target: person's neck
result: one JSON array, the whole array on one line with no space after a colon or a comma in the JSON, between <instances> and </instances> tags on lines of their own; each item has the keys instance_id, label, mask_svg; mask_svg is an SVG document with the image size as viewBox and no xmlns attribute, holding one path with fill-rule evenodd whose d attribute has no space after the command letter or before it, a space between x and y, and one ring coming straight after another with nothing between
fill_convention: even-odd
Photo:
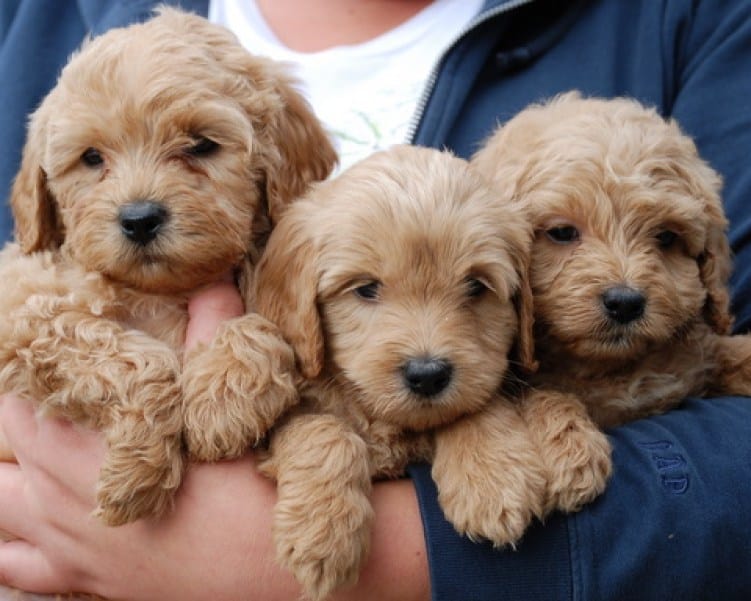
<instances>
[{"instance_id":1,"label":"person's neck","mask_svg":"<svg viewBox=\"0 0 751 601\"><path fill-rule=\"evenodd\" d=\"M430 4L432 0L321 0L300 2L299 0L256 0L258 7L271 30L282 43L292 50L300 52L314 52L340 45L349 45L362 43L375 38L405 22Z\"/></svg>"}]
</instances>

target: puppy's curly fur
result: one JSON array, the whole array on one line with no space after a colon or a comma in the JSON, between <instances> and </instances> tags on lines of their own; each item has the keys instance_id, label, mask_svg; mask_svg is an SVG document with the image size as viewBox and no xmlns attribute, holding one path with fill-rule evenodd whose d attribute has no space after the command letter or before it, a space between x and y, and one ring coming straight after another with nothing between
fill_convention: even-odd
<instances>
[{"instance_id":1,"label":"puppy's curly fur","mask_svg":"<svg viewBox=\"0 0 751 601\"><path fill-rule=\"evenodd\" d=\"M233 272L249 275L273 221L312 181L327 177L336 159L327 137L285 71L276 63L246 53L229 32L196 15L165 9L146 23L111 31L86 43L65 67L56 86L32 116L20 170L11 193L18 242L2 252L0 276L7 286L0 302L0 386L39 401L42 409L103 430L109 447L98 488L98 512L109 525L164 511L181 479L183 434L193 457L205 459L236 454L264 435L269 424L298 398L293 380L294 356L270 323L251 313L224 326L211 347L198 349L181 368L189 295L198 288Z\"/></svg>"},{"instance_id":2,"label":"puppy's curly fur","mask_svg":"<svg viewBox=\"0 0 751 601\"><path fill-rule=\"evenodd\" d=\"M530 275L533 290L538 371L529 381L533 388L525 405L534 431L539 433L548 454L553 494L562 508L574 509L603 489L610 471L609 444L594 424L604 428L670 409L688 395L751 394L751 338L732 335L727 284L731 266L725 219L720 198L721 178L698 155L694 143L676 125L633 100L586 98L573 92L525 110L498 130L472 160L474 166L495 180L513 205L525 209L535 230Z\"/></svg>"},{"instance_id":3,"label":"puppy's curly fur","mask_svg":"<svg viewBox=\"0 0 751 601\"><path fill-rule=\"evenodd\" d=\"M532 231L521 217L501 204L463 160L439 151L413 147L396 147L360 162L335 179L315 185L307 196L290 207L273 232L257 270L258 312L279 325L294 349L303 376L302 401L271 431L268 454L260 468L279 483L274 526L278 560L293 572L310 598L321 599L340 585L353 582L368 551L372 511L369 496L372 478L397 477L411 460L431 459L442 507L459 532L500 545L516 543L533 517L541 512L545 489L542 463L515 405L499 394L513 344L523 364L531 363L530 294L525 276Z\"/></svg>"}]
</instances>

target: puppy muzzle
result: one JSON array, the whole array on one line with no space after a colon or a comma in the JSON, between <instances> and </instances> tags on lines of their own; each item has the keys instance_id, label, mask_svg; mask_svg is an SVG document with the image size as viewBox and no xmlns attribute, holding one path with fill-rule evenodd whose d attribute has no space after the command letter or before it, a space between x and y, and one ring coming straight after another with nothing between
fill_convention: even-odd
<instances>
[{"instance_id":1,"label":"puppy muzzle","mask_svg":"<svg viewBox=\"0 0 751 601\"><path fill-rule=\"evenodd\" d=\"M402 377L405 385L414 394L429 399L438 395L446 389L451 382L453 374L453 367L451 363L443 359L430 357L421 357L407 360L402 366Z\"/></svg>"},{"instance_id":2,"label":"puppy muzzle","mask_svg":"<svg viewBox=\"0 0 751 601\"><path fill-rule=\"evenodd\" d=\"M646 306L646 298L643 293L629 286L619 285L606 289L601 296L601 301L603 309L609 319L621 325L627 325L639 319L643 316Z\"/></svg>"},{"instance_id":3,"label":"puppy muzzle","mask_svg":"<svg viewBox=\"0 0 751 601\"><path fill-rule=\"evenodd\" d=\"M149 200L131 202L121 207L118 214L118 219L122 233L131 241L144 247L156 239L168 219L168 210L160 203Z\"/></svg>"}]
</instances>

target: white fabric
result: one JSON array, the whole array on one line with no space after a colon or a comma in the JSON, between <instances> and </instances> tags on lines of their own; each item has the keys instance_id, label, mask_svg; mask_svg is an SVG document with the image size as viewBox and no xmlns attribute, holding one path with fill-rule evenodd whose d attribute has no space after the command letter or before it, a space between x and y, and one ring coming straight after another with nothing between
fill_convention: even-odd
<instances>
[{"instance_id":1,"label":"white fabric","mask_svg":"<svg viewBox=\"0 0 751 601\"><path fill-rule=\"evenodd\" d=\"M483 0L436 0L416 15L396 28L362 44L334 47L317 52L305 53L293 51L280 42L266 23L255 2L251 0L210 0L209 19L231 29L250 52L293 64L296 77L301 81L303 93L331 134L340 157L340 170L376 150L407 141L406 136L420 97L433 67L442 53L480 9Z\"/></svg>"}]
</instances>

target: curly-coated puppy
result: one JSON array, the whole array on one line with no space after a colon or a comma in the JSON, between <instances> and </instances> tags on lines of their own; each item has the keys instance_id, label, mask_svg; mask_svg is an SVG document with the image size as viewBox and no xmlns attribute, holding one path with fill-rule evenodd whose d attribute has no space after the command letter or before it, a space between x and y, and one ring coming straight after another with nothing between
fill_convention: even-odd
<instances>
[{"instance_id":1,"label":"curly-coated puppy","mask_svg":"<svg viewBox=\"0 0 751 601\"><path fill-rule=\"evenodd\" d=\"M328 176L336 158L324 132L280 65L246 53L229 32L195 15L166 9L146 23L111 31L85 44L64 69L57 84L32 116L20 170L11 193L18 242L3 252L0 277L7 284L0 303L0 386L40 401L41 408L103 430L109 447L98 489L98 512L109 525L164 511L181 479L183 430L191 455L201 459L237 454L264 434L267 426L296 399L293 353L268 322L251 313L221 328L214 345L192 354L180 376L188 297L196 289L234 272L249 274L274 218L313 181Z\"/></svg>"},{"instance_id":2,"label":"curly-coated puppy","mask_svg":"<svg viewBox=\"0 0 751 601\"><path fill-rule=\"evenodd\" d=\"M729 335L731 321L727 283L731 267L724 214L720 198L721 178L698 155L694 143L676 125L633 100L585 98L571 92L543 105L530 106L502 127L473 159L473 164L507 191L510 201L525 209L535 230L530 273L534 302L536 350L540 368L530 380L533 390L526 405L532 430L541 435L553 471L552 490L568 490L573 496L554 493L561 507L574 509L603 489L610 469L607 439L593 426L607 427L673 408L689 395L751 394L751 338Z\"/></svg>"},{"instance_id":3,"label":"curly-coated puppy","mask_svg":"<svg viewBox=\"0 0 751 601\"><path fill-rule=\"evenodd\" d=\"M301 402L271 431L267 457L260 468L277 481L279 494L273 526L279 561L293 572L311 599L322 599L336 587L355 580L368 549L372 512L369 496L372 478L397 477L411 460L431 460L442 507L459 532L499 544L514 544L541 509L545 492L542 463L515 405L499 394L513 344L523 364L531 363L530 293L525 278L532 231L521 216L500 203L464 160L432 149L397 147L369 157L332 180L315 185L307 196L290 207L273 232L257 270L258 312L279 325L294 349L304 381Z\"/></svg>"}]
</instances>

